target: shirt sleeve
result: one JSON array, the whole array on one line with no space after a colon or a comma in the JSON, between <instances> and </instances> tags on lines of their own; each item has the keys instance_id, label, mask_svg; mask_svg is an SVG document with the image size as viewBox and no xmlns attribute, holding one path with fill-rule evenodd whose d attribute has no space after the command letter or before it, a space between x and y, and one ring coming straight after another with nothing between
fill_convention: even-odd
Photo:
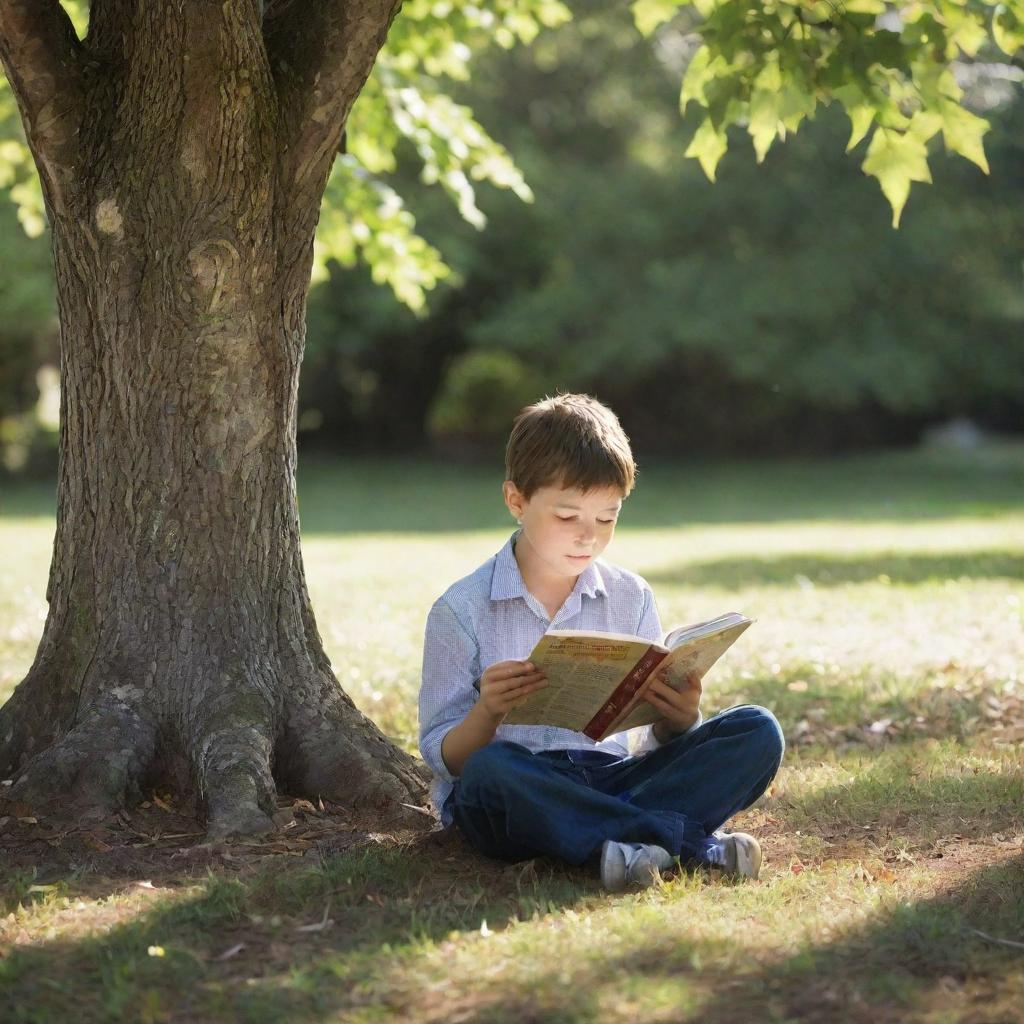
<instances>
[{"instance_id":1,"label":"shirt sleeve","mask_svg":"<svg viewBox=\"0 0 1024 1024\"><path fill-rule=\"evenodd\" d=\"M450 729L461 722L474 705L478 695L473 683L479 676L479 651L475 637L460 621L448 602L441 598L432 607L426 622L421 683L419 698L419 748L424 760L437 777L450 782L455 778L445 765L441 752L442 741Z\"/></svg>"},{"instance_id":2,"label":"shirt sleeve","mask_svg":"<svg viewBox=\"0 0 1024 1024\"><path fill-rule=\"evenodd\" d=\"M655 643L661 643L664 636L657 607L653 593L649 587L645 587L643 597L644 598L639 623L636 630L636 635Z\"/></svg>"}]
</instances>

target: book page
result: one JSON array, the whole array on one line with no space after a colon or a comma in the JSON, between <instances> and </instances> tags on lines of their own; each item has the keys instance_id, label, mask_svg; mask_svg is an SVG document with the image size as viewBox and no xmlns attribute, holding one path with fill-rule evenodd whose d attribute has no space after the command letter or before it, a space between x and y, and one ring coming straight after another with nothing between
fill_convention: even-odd
<instances>
[{"instance_id":1,"label":"book page","mask_svg":"<svg viewBox=\"0 0 1024 1024\"><path fill-rule=\"evenodd\" d=\"M702 622L679 627L667 634L664 643L666 648L670 649L683 645L693 639L718 632L727 628L744 622L748 624L752 621L740 613L730 612Z\"/></svg>"},{"instance_id":2,"label":"book page","mask_svg":"<svg viewBox=\"0 0 1024 1024\"><path fill-rule=\"evenodd\" d=\"M677 642L660 668L668 674L670 684L679 690L683 686L687 675L695 669L703 676L730 646L741 633L748 628L752 620L741 616L714 632L696 636L687 642ZM662 715L650 704L641 699L631 712L613 726L614 732L643 725L648 725L658 721Z\"/></svg>"},{"instance_id":3,"label":"book page","mask_svg":"<svg viewBox=\"0 0 1024 1024\"><path fill-rule=\"evenodd\" d=\"M534 693L504 718L502 724L541 724L580 731L591 721L618 685L650 649L651 644L639 639L611 634L602 635L575 631L552 631L544 635L528 659L547 676L548 685Z\"/></svg>"}]
</instances>

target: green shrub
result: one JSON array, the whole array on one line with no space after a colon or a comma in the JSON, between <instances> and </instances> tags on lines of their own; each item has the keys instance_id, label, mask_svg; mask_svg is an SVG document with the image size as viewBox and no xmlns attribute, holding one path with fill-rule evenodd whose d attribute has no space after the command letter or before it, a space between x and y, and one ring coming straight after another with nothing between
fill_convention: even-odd
<instances>
[{"instance_id":1,"label":"green shrub","mask_svg":"<svg viewBox=\"0 0 1024 1024\"><path fill-rule=\"evenodd\" d=\"M526 405L542 397L542 388L539 376L514 355L505 351L483 349L469 352L455 359L448 369L428 417L428 429L433 440L443 449L473 452L490 450L504 442L516 414Z\"/></svg>"}]
</instances>

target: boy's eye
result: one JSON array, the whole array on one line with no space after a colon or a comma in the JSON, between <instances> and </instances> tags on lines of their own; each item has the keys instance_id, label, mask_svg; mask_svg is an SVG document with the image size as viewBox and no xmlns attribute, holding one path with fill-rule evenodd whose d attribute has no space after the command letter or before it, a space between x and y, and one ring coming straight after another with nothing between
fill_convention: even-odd
<instances>
[{"instance_id":1,"label":"boy's eye","mask_svg":"<svg viewBox=\"0 0 1024 1024\"><path fill-rule=\"evenodd\" d=\"M561 521L568 522L573 521L577 518L574 516L563 516L559 515L555 517Z\"/></svg>"},{"instance_id":2,"label":"boy's eye","mask_svg":"<svg viewBox=\"0 0 1024 1024\"><path fill-rule=\"evenodd\" d=\"M604 525L612 525L617 521L614 519L609 519L607 520L598 520L598 522Z\"/></svg>"}]
</instances>

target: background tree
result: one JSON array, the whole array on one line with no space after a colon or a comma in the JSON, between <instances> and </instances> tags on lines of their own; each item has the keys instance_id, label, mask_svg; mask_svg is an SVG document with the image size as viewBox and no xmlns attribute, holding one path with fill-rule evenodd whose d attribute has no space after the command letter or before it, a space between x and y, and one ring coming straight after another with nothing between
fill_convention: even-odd
<instances>
[{"instance_id":1,"label":"background tree","mask_svg":"<svg viewBox=\"0 0 1024 1024\"><path fill-rule=\"evenodd\" d=\"M321 239L330 251L368 254L376 274L415 304L445 268L416 235L399 199L371 177L390 168L399 136L414 142L428 177L442 185L469 220L480 222L471 176L529 193L516 169L470 115L438 90L441 78L465 76L474 46L491 35L510 45L566 18L558 2L408 3L378 57L397 10L396 0L146 3L93 0L87 14L50 0L0 0L0 56L19 109L52 232L61 332L62 413L57 528L48 594L49 614L35 663L0 715L0 770L17 772L12 796L37 802L54 797L101 811L117 805L157 773L193 781L212 833L255 832L272 827L276 781L293 792L334 796L377 815L420 800L423 776L352 705L336 685L317 633L303 578L294 482L297 385L310 274L320 258L313 241L325 192L337 200L321 220ZM881 4L740 3L699 0L704 45L688 64L682 93L708 110L688 150L713 177L730 123L746 121L759 154L833 97L852 115L855 138L873 131L864 169L878 178L898 218L911 182L927 178L926 141L941 131L947 146L981 164L984 123L963 109L949 63L987 39L988 5L915 4L895 32L879 21ZM997 42L1018 47L1020 4L997 10ZM649 31L685 5L641 0L633 9Z\"/></svg>"},{"instance_id":2,"label":"background tree","mask_svg":"<svg viewBox=\"0 0 1024 1024\"><path fill-rule=\"evenodd\" d=\"M443 198L417 183L417 154L400 150L398 173L389 177L456 273L434 291L427 316L416 317L363 273L340 269L311 296L307 349L299 395L305 444L374 450L422 446L428 422L448 447L498 450L502 439L490 422L507 422L521 391L592 390L614 402L641 453L827 452L915 442L927 424L967 415L992 430L1018 430L1024 421L1024 350L1021 346L1020 237L1024 229L1024 195L1016 167L1024 138L1018 69L996 61L956 68L972 111L985 113L993 127L985 137L992 178L955 154L933 154L934 185L918 191L898 231L872 180L844 152L850 122L836 103L758 165L741 157L723 162L712 184L694 159L684 159L678 124L679 73L701 42L685 25L671 23L646 40L632 26L630 12L607 0L592 0L530 46L487 55L457 93L511 148L539 199L526 209L509 192L491 191L480 197L489 225L483 233L446 215ZM685 139L704 115L691 103L680 132ZM744 128L734 124L728 136L742 146Z\"/></svg>"}]
</instances>

